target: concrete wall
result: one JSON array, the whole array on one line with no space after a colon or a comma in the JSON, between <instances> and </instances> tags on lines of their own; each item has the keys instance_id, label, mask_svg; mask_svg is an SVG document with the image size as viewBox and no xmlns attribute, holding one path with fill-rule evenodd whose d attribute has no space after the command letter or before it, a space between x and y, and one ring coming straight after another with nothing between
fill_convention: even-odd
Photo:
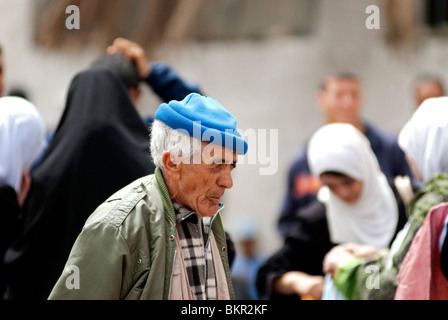
<instances>
[{"instance_id":1,"label":"concrete wall","mask_svg":"<svg viewBox=\"0 0 448 320\"><path fill-rule=\"evenodd\" d=\"M260 169L267 166L260 163L261 158L257 157L258 164L247 164L249 155L234 173L234 187L225 194L224 222L232 234L241 216L248 216L256 219L261 232L260 249L268 255L280 246L281 240L277 234L275 225L285 187L287 168L293 156L311 133L322 124L321 116L314 102L316 88L322 76L330 71L348 68L361 76L364 84L364 116L384 128L397 133L412 113L415 107L412 97L411 86L413 78L421 71L436 71L442 73L446 81L448 45L444 39L426 38L415 49L398 52L389 49L384 43L381 30L367 30L365 26L366 15L365 10L369 4L382 4L375 0L320 0L314 32L308 36L275 38L261 41L214 42L205 44L193 43L178 47L164 47L162 51L164 60L178 70L184 77L198 82L207 94L217 99L238 118L238 126L242 131L252 129L259 133L258 140L265 129L269 139L271 130L278 130L277 154L270 154L275 148L268 149L271 164L277 160L278 168L275 175L260 175ZM63 107L66 91L73 75L88 65L99 52L88 48L81 53L47 51L36 47L32 44L31 0L0 0L0 40L5 52L5 80L7 88L17 85L23 86L29 93L31 99L41 111L49 128L56 125ZM147 89L139 106L143 112L155 112L160 101ZM249 146L251 154L259 149L256 143Z\"/></svg>"}]
</instances>

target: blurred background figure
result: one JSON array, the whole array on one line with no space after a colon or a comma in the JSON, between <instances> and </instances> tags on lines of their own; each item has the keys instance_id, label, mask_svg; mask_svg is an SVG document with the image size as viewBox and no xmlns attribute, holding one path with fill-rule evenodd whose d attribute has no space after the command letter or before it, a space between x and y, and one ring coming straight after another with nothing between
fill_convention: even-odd
<instances>
[{"instance_id":1,"label":"blurred background figure","mask_svg":"<svg viewBox=\"0 0 448 320\"><path fill-rule=\"evenodd\" d=\"M421 74L416 78L414 86L414 93L415 97L416 107L419 107L422 103L425 100L432 97L441 97L445 95L445 91L443 81L441 77L431 74Z\"/></svg>"},{"instance_id":2,"label":"blurred background figure","mask_svg":"<svg viewBox=\"0 0 448 320\"><path fill-rule=\"evenodd\" d=\"M319 189L317 199L325 204L328 227L331 242L335 244L359 244L383 247L388 247L395 235L402 227L406 220L406 214L404 208L399 206L399 198L394 191L393 182L388 181L387 177L381 170L376 157L371 148L368 140L360 131L350 124L346 123L334 123L322 126L312 137L308 145L308 159L311 171L314 175L319 177L324 186ZM325 280L322 296L322 300L347 299L341 294L324 264Z\"/></svg>"},{"instance_id":3,"label":"blurred background figure","mask_svg":"<svg viewBox=\"0 0 448 320\"><path fill-rule=\"evenodd\" d=\"M322 127L313 135L308 146L308 159L312 173L320 178L323 185L318 192L318 200L326 205L326 214L332 243L362 243L381 246L388 246L396 232L404 225L406 218L405 212L399 212L399 208L393 188L393 184L382 171L366 137L352 125L345 123L333 123Z\"/></svg>"},{"instance_id":4,"label":"blurred background figure","mask_svg":"<svg viewBox=\"0 0 448 320\"><path fill-rule=\"evenodd\" d=\"M264 263L257 277L257 286L260 296L267 299L318 299L333 297L325 287L324 276L322 265L325 256L334 245L345 243L373 244L388 246L397 231L402 227L406 220L405 208L393 183L393 179L388 179L380 169L377 159L370 146L368 139L352 125L347 123L331 123L322 127L312 136L308 145L308 160L312 174L319 178L322 185L317 194L317 198L306 207L296 212L290 232L285 239L284 246Z\"/></svg>"},{"instance_id":5,"label":"blurred background figure","mask_svg":"<svg viewBox=\"0 0 448 320\"><path fill-rule=\"evenodd\" d=\"M0 234L0 299L4 297L7 288L5 270L3 259L5 251L18 236L20 228L20 221L23 205L31 184L31 177L30 172L32 164L44 148L46 144L45 135L45 128L43 120L40 114L33 104L21 98L15 97L2 97L0 100L0 198L2 217L2 230Z\"/></svg>"},{"instance_id":6,"label":"blurred background figure","mask_svg":"<svg viewBox=\"0 0 448 320\"><path fill-rule=\"evenodd\" d=\"M234 237L235 243L235 258L231 268L231 274L233 282L236 300L258 300L258 296L255 285L256 276L260 266L264 260L263 254L260 254L259 241L259 229L255 221L246 217L242 217L238 222L235 231L236 232Z\"/></svg>"},{"instance_id":7,"label":"blurred background figure","mask_svg":"<svg viewBox=\"0 0 448 320\"><path fill-rule=\"evenodd\" d=\"M372 149L378 160L381 169L388 178L394 178L398 176L413 176L402 151L398 146L396 137L392 134L376 127L362 117L362 85L360 80L356 75L349 73L337 73L339 74L328 75L323 81L316 98L317 105L321 111L326 124L339 122L351 124L366 136L370 143ZM296 213L307 206L316 198L316 194L321 186L319 178L311 174L307 157L307 150L305 145L298 153L289 169L287 181L287 187L278 221L278 229L281 235L286 236L290 229Z\"/></svg>"}]
</instances>

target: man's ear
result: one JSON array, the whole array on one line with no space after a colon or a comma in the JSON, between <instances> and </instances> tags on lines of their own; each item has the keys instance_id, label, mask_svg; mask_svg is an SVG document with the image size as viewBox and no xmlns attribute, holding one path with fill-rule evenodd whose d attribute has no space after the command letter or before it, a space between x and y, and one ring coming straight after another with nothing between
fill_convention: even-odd
<instances>
[{"instance_id":1,"label":"man's ear","mask_svg":"<svg viewBox=\"0 0 448 320\"><path fill-rule=\"evenodd\" d=\"M180 157L167 151L163 154L162 159L165 169L166 174L172 179L175 180L179 180L181 176L181 170L180 168L182 163Z\"/></svg>"}]
</instances>

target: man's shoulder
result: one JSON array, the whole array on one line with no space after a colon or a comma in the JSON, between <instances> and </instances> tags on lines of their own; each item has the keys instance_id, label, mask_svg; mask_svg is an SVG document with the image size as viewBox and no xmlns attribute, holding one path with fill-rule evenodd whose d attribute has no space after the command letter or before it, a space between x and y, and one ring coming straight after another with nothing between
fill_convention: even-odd
<instances>
[{"instance_id":1,"label":"man's shoulder","mask_svg":"<svg viewBox=\"0 0 448 320\"><path fill-rule=\"evenodd\" d=\"M397 135L395 135L391 132L367 122L365 123L366 131L366 136L371 140L373 139L381 141L383 144L390 145L396 145L397 143Z\"/></svg>"},{"instance_id":2,"label":"man's shoulder","mask_svg":"<svg viewBox=\"0 0 448 320\"><path fill-rule=\"evenodd\" d=\"M404 162L404 157L403 153L398 144L398 136L389 131L378 127L371 124L366 124L366 129L365 134L371 144L371 146L376 155L380 157L384 156L389 157L401 157Z\"/></svg>"},{"instance_id":3,"label":"man's shoulder","mask_svg":"<svg viewBox=\"0 0 448 320\"><path fill-rule=\"evenodd\" d=\"M154 175L149 175L136 180L119 190L102 203L89 217L86 222L86 226L94 224L106 224L118 228L126 221L131 213L141 207L141 203L144 202L147 208L151 207L153 211L157 211L153 208L164 207L160 196L155 187L155 179Z\"/></svg>"}]
</instances>

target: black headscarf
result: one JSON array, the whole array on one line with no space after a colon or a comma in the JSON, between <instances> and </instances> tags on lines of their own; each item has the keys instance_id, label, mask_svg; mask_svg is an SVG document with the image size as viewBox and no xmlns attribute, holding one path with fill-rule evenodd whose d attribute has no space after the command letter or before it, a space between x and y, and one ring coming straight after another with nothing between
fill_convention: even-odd
<instances>
[{"instance_id":1,"label":"black headscarf","mask_svg":"<svg viewBox=\"0 0 448 320\"><path fill-rule=\"evenodd\" d=\"M136 179L154 172L154 168L149 151L149 131L131 100L127 88L114 72L104 68L97 67L82 72L75 76L70 86L64 111L47 152L41 164L34 172L32 178L32 186L24 208L25 213L22 237L7 252L5 258L8 268L8 277L12 294L15 299L46 299L62 271L74 242L89 215L112 194Z\"/></svg>"}]
</instances>

